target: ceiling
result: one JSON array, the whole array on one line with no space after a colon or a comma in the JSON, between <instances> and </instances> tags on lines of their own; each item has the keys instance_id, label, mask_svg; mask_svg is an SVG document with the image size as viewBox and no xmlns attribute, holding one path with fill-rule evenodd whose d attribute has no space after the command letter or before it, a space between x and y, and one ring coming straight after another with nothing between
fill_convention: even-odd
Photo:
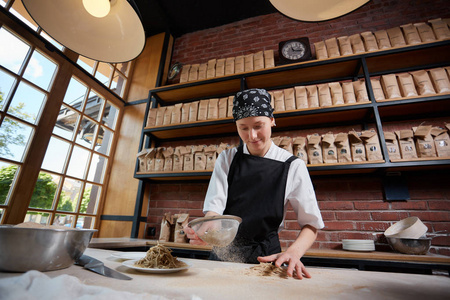
<instances>
[{"instance_id":1,"label":"ceiling","mask_svg":"<svg viewBox=\"0 0 450 300\"><path fill-rule=\"evenodd\" d=\"M235 22L241 20L253 17L278 12L268 0L134 0L137 6L141 15L146 35L149 36L163 32L170 32L173 36L177 37L187 33L219 26Z\"/></svg>"}]
</instances>

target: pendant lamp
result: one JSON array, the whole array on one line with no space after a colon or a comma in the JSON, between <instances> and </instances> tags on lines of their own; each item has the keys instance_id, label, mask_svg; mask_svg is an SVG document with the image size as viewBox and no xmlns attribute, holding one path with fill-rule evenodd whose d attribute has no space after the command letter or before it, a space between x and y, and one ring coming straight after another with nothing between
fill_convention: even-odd
<instances>
[{"instance_id":1,"label":"pendant lamp","mask_svg":"<svg viewBox=\"0 0 450 300\"><path fill-rule=\"evenodd\" d=\"M301 21L313 22L330 20L342 16L355 10L371 0L270 0L271 4L280 12L288 17Z\"/></svg>"},{"instance_id":2,"label":"pendant lamp","mask_svg":"<svg viewBox=\"0 0 450 300\"><path fill-rule=\"evenodd\" d=\"M50 36L64 46L81 55L99 61L113 63L127 62L137 57L142 51L145 45L145 32L134 1L120 0L21 0L33 20Z\"/></svg>"}]
</instances>

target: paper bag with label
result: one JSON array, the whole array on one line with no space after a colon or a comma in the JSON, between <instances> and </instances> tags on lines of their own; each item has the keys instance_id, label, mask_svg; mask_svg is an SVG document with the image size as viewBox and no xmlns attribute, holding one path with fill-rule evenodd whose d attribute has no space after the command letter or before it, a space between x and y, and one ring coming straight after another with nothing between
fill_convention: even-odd
<instances>
[{"instance_id":1,"label":"paper bag with label","mask_svg":"<svg viewBox=\"0 0 450 300\"><path fill-rule=\"evenodd\" d=\"M279 147L286 150L292 154L293 154L292 138L287 136L283 137L282 137L280 142Z\"/></svg>"},{"instance_id":2,"label":"paper bag with label","mask_svg":"<svg viewBox=\"0 0 450 300\"><path fill-rule=\"evenodd\" d=\"M155 157L157 150L154 148L150 148L152 149L149 149L147 154L145 158L146 160L146 170L149 172L151 172L155 170Z\"/></svg>"},{"instance_id":3,"label":"paper bag with label","mask_svg":"<svg viewBox=\"0 0 450 300\"><path fill-rule=\"evenodd\" d=\"M447 130L437 127L433 127L431 133L431 134L434 138L434 142L436 149L436 150L438 157L450 157L450 137Z\"/></svg>"},{"instance_id":4,"label":"paper bag with label","mask_svg":"<svg viewBox=\"0 0 450 300\"><path fill-rule=\"evenodd\" d=\"M337 163L337 148L335 145L335 136L332 132L322 135L322 146L323 162L326 163Z\"/></svg>"},{"instance_id":5,"label":"paper bag with label","mask_svg":"<svg viewBox=\"0 0 450 300\"><path fill-rule=\"evenodd\" d=\"M189 73L191 65L187 64L188 65L183 65L182 70L180 76L180 83L188 82L189 77Z\"/></svg>"},{"instance_id":6,"label":"paper bag with label","mask_svg":"<svg viewBox=\"0 0 450 300\"><path fill-rule=\"evenodd\" d=\"M390 161L396 160L400 160L401 156L399 146L397 139L397 138L394 132L384 132L384 135L387 149Z\"/></svg>"},{"instance_id":7,"label":"paper bag with label","mask_svg":"<svg viewBox=\"0 0 450 300\"><path fill-rule=\"evenodd\" d=\"M401 27L395 27L393 28L387 29L387 31L390 41L392 47L394 47L405 46L406 44L403 34L400 28Z\"/></svg>"},{"instance_id":8,"label":"paper bag with label","mask_svg":"<svg viewBox=\"0 0 450 300\"><path fill-rule=\"evenodd\" d=\"M370 78L371 83L374 96L377 101L381 100L385 100L385 96L383 90L381 86L380 79L378 78Z\"/></svg>"},{"instance_id":9,"label":"paper bag with label","mask_svg":"<svg viewBox=\"0 0 450 300\"><path fill-rule=\"evenodd\" d=\"M177 243L187 243L188 241L186 234L184 231L184 226L188 225L189 219L189 214L185 213L181 214L176 214L175 216L176 218L174 236L174 242Z\"/></svg>"},{"instance_id":10,"label":"paper bag with label","mask_svg":"<svg viewBox=\"0 0 450 300\"><path fill-rule=\"evenodd\" d=\"M337 105L344 104L343 90L339 82L332 82L328 84L329 86L332 102L333 105Z\"/></svg>"},{"instance_id":11,"label":"paper bag with label","mask_svg":"<svg viewBox=\"0 0 450 300\"><path fill-rule=\"evenodd\" d=\"M155 162L154 171L159 172L164 170L164 163L165 161L163 153L164 149L164 148L161 147L156 149L155 160Z\"/></svg>"},{"instance_id":12,"label":"paper bag with label","mask_svg":"<svg viewBox=\"0 0 450 300\"><path fill-rule=\"evenodd\" d=\"M377 41L378 47L380 49L386 49L391 48L391 46L389 38L387 34L386 30L381 30L374 32L375 37Z\"/></svg>"},{"instance_id":13,"label":"paper bag with label","mask_svg":"<svg viewBox=\"0 0 450 300\"><path fill-rule=\"evenodd\" d=\"M197 121L198 110L199 102L200 101L193 101L195 102L191 102L189 106L189 122Z\"/></svg>"},{"instance_id":14,"label":"paper bag with label","mask_svg":"<svg viewBox=\"0 0 450 300\"><path fill-rule=\"evenodd\" d=\"M326 47L328 56L329 58L338 57L340 56L340 53L338 44L337 39L333 37L333 38L326 39L325 42Z\"/></svg>"},{"instance_id":15,"label":"paper bag with label","mask_svg":"<svg viewBox=\"0 0 450 300\"><path fill-rule=\"evenodd\" d=\"M225 98L220 98L218 102L218 118L220 119L227 118L228 101L228 97L223 97Z\"/></svg>"},{"instance_id":16,"label":"paper bag with label","mask_svg":"<svg viewBox=\"0 0 450 300\"><path fill-rule=\"evenodd\" d=\"M419 95L432 95L436 94L436 92L431 81L431 79L427 71L423 70L417 70L419 71L410 72L410 73L413 77L415 85Z\"/></svg>"},{"instance_id":17,"label":"paper bag with label","mask_svg":"<svg viewBox=\"0 0 450 300\"><path fill-rule=\"evenodd\" d=\"M351 45L350 40L348 36L342 36L337 38L338 44L339 44L339 48L341 55L346 56L344 55L349 55L353 54L353 51Z\"/></svg>"},{"instance_id":18,"label":"paper bag with label","mask_svg":"<svg viewBox=\"0 0 450 300\"><path fill-rule=\"evenodd\" d=\"M192 64L189 71L189 75L188 80L189 82L192 81L198 80L198 71L200 64Z\"/></svg>"},{"instance_id":19,"label":"paper bag with label","mask_svg":"<svg viewBox=\"0 0 450 300\"><path fill-rule=\"evenodd\" d=\"M235 73L235 57L227 57L225 61L225 75L231 75Z\"/></svg>"},{"instance_id":20,"label":"paper bag with label","mask_svg":"<svg viewBox=\"0 0 450 300\"><path fill-rule=\"evenodd\" d=\"M310 164L321 164L323 163L323 159L321 145L321 136L318 134L314 134L312 135L307 135L307 143L308 159Z\"/></svg>"},{"instance_id":21,"label":"paper bag with label","mask_svg":"<svg viewBox=\"0 0 450 300\"><path fill-rule=\"evenodd\" d=\"M354 84L350 81L345 81L347 82L342 82L342 89L344 101L344 103L348 104L352 103L356 103L356 99L354 90L353 85Z\"/></svg>"},{"instance_id":22,"label":"paper bag with label","mask_svg":"<svg viewBox=\"0 0 450 300\"><path fill-rule=\"evenodd\" d=\"M206 170L213 170L217 156L217 145L211 145L209 146L204 148L204 150L206 161Z\"/></svg>"},{"instance_id":23,"label":"paper bag with label","mask_svg":"<svg viewBox=\"0 0 450 300\"><path fill-rule=\"evenodd\" d=\"M308 107L310 108L314 108L319 107L319 101L317 87L316 85L310 85L306 87L308 99Z\"/></svg>"},{"instance_id":24,"label":"paper bag with label","mask_svg":"<svg viewBox=\"0 0 450 300\"><path fill-rule=\"evenodd\" d=\"M280 145L282 138L283 137L277 136L273 137L272 138L273 143L277 146L281 146Z\"/></svg>"},{"instance_id":25,"label":"paper bag with label","mask_svg":"<svg viewBox=\"0 0 450 300\"><path fill-rule=\"evenodd\" d=\"M365 146L366 154L368 162L369 161L374 161L383 160L381 149L377 132L374 129L370 130L362 131L360 138L362 139Z\"/></svg>"},{"instance_id":26,"label":"paper bag with label","mask_svg":"<svg viewBox=\"0 0 450 300\"><path fill-rule=\"evenodd\" d=\"M229 96L228 99L227 113L227 117L233 117L233 106L234 96Z\"/></svg>"},{"instance_id":27,"label":"paper bag with label","mask_svg":"<svg viewBox=\"0 0 450 300\"><path fill-rule=\"evenodd\" d=\"M437 93L445 93L450 92L450 82L448 77L444 68L436 68L428 70L431 77L434 86Z\"/></svg>"},{"instance_id":28,"label":"paper bag with label","mask_svg":"<svg viewBox=\"0 0 450 300\"><path fill-rule=\"evenodd\" d=\"M194 158L194 170L205 170L206 166L206 156L204 151L204 147L205 149L206 145L195 145L197 146L193 146Z\"/></svg>"},{"instance_id":29,"label":"paper bag with label","mask_svg":"<svg viewBox=\"0 0 450 300\"><path fill-rule=\"evenodd\" d=\"M360 138L361 132L351 131L348 134L349 141L351 149L352 157L353 162L357 162L366 161L366 159L365 148L362 139Z\"/></svg>"},{"instance_id":30,"label":"paper bag with label","mask_svg":"<svg viewBox=\"0 0 450 300\"><path fill-rule=\"evenodd\" d=\"M192 151L192 147L190 146L186 146L184 147L180 147L180 151L183 156L183 170L186 171L190 171L194 170L194 155Z\"/></svg>"},{"instance_id":31,"label":"paper bag with label","mask_svg":"<svg viewBox=\"0 0 450 300\"><path fill-rule=\"evenodd\" d=\"M204 99L206 100L200 100L199 102L197 120L199 121L203 121L207 120L208 110L209 103L209 99Z\"/></svg>"},{"instance_id":32,"label":"paper bag with label","mask_svg":"<svg viewBox=\"0 0 450 300\"><path fill-rule=\"evenodd\" d=\"M415 145L414 140L414 134L412 130L411 129L407 129L405 130L395 131L396 136L397 135L399 146L400 151L402 159L408 159L417 158L417 154Z\"/></svg>"},{"instance_id":33,"label":"paper bag with label","mask_svg":"<svg viewBox=\"0 0 450 300\"><path fill-rule=\"evenodd\" d=\"M400 90L403 97L413 97L418 96L413 79L410 73L401 73L396 75L398 76L397 77L399 85Z\"/></svg>"},{"instance_id":34,"label":"paper bag with label","mask_svg":"<svg viewBox=\"0 0 450 300\"><path fill-rule=\"evenodd\" d=\"M216 75L216 67L217 59L210 59L207 64L207 79L210 79L215 77Z\"/></svg>"},{"instance_id":35,"label":"paper bag with label","mask_svg":"<svg viewBox=\"0 0 450 300\"><path fill-rule=\"evenodd\" d=\"M156 117L155 126L159 126L163 125L165 112L167 107L163 106L157 108Z\"/></svg>"},{"instance_id":36,"label":"paper bag with label","mask_svg":"<svg viewBox=\"0 0 450 300\"><path fill-rule=\"evenodd\" d=\"M171 120L170 124L177 124L181 122L181 109L183 105L182 103L177 103L179 104L175 104L173 107L171 118Z\"/></svg>"},{"instance_id":37,"label":"paper bag with label","mask_svg":"<svg viewBox=\"0 0 450 300\"><path fill-rule=\"evenodd\" d=\"M225 74L225 69L226 59L224 58L220 59L217 59L216 67L215 76L216 77L224 76Z\"/></svg>"},{"instance_id":38,"label":"paper bag with label","mask_svg":"<svg viewBox=\"0 0 450 300\"><path fill-rule=\"evenodd\" d=\"M402 28L406 42L409 45L418 44L422 42L416 27L412 24L407 24L399 26Z\"/></svg>"},{"instance_id":39,"label":"paper bag with label","mask_svg":"<svg viewBox=\"0 0 450 300\"><path fill-rule=\"evenodd\" d=\"M414 137L416 144L416 148L418 155L418 157L422 158L423 157L436 157L436 150L434 140L431 134L432 126L433 125L421 125L418 127L413 127Z\"/></svg>"},{"instance_id":40,"label":"paper bag with label","mask_svg":"<svg viewBox=\"0 0 450 300\"><path fill-rule=\"evenodd\" d=\"M151 149L144 149L138 153L137 156L139 163L138 172L145 172L147 171L146 156L149 153L147 152Z\"/></svg>"},{"instance_id":41,"label":"paper bag with label","mask_svg":"<svg viewBox=\"0 0 450 300\"><path fill-rule=\"evenodd\" d=\"M282 90L276 90L278 91L273 91L274 96L274 100L275 104L274 109L275 112L285 111L284 91Z\"/></svg>"},{"instance_id":42,"label":"paper bag with label","mask_svg":"<svg viewBox=\"0 0 450 300\"><path fill-rule=\"evenodd\" d=\"M397 79L395 74L387 74L381 76L381 83L383 87L385 94L386 98L389 99L402 98Z\"/></svg>"},{"instance_id":43,"label":"paper bag with label","mask_svg":"<svg viewBox=\"0 0 450 300\"><path fill-rule=\"evenodd\" d=\"M352 82L354 89L356 98L356 102L369 102L369 99L366 87L365 82L364 80L357 80Z\"/></svg>"},{"instance_id":44,"label":"paper bag with label","mask_svg":"<svg viewBox=\"0 0 450 300\"><path fill-rule=\"evenodd\" d=\"M306 137L297 137L293 139L293 154L298 157L305 162L306 165L308 163L308 159L306 145Z\"/></svg>"},{"instance_id":45,"label":"paper bag with label","mask_svg":"<svg viewBox=\"0 0 450 300\"><path fill-rule=\"evenodd\" d=\"M294 88L287 88L289 89L284 89L284 94L285 110L287 111L294 110L296 109L295 100L295 92Z\"/></svg>"},{"instance_id":46,"label":"paper bag with label","mask_svg":"<svg viewBox=\"0 0 450 300\"><path fill-rule=\"evenodd\" d=\"M214 99L209 99L208 105L207 118L209 120L213 120L218 119L219 109L219 99L217 98L212 98Z\"/></svg>"},{"instance_id":47,"label":"paper bag with label","mask_svg":"<svg viewBox=\"0 0 450 300\"><path fill-rule=\"evenodd\" d=\"M337 153L337 159L339 163L352 162L351 151L348 137L348 133L342 133L342 132L337 134L335 138L335 142Z\"/></svg>"},{"instance_id":48,"label":"paper bag with label","mask_svg":"<svg viewBox=\"0 0 450 300\"><path fill-rule=\"evenodd\" d=\"M182 155L180 150L181 148L181 146L177 147L176 147L173 154L173 171L182 171L183 169L183 155Z\"/></svg>"},{"instance_id":49,"label":"paper bag with label","mask_svg":"<svg viewBox=\"0 0 450 300\"><path fill-rule=\"evenodd\" d=\"M199 65L198 74L198 80L205 80L207 75L207 63L203 63Z\"/></svg>"},{"instance_id":50,"label":"paper bag with label","mask_svg":"<svg viewBox=\"0 0 450 300\"><path fill-rule=\"evenodd\" d=\"M164 171L172 171L173 169L173 160L174 148L170 147L168 147L163 150L164 162Z\"/></svg>"},{"instance_id":51,"label":"paper bag with label","mask_svg":"<svg viewBox=\"0 0 450 300\"><path fill-rule=\"evenodd\" d=\"M181 118L180 122L183 123L189 122L189 115L190 107L190 103L184 103L181 108Z\"/></svg>"},{"instance_id":52,"label":"paper bag with label","mask_svg":"<svg viewBox=\"0 0 450 300\"><path fill-rule=\"evenodd\" d=\"M161 227L159 241L166 242L170 242L171 240L171 236L172 228L174 225L174 216L170 213L165 213L162 219L161 223Z\"/></svg>"},{"instance_id":53,"label":"paper bag with label","mask_svg":"<svg viewBox=\"0 0 450 300\"><path fill-rule=\"evenodd\" d=\"M272 50L265 50L264 53L264 67L267 68L271 68L275 66L274 57L274 51Z\"/></svg>"},{"instance_id":54,"label":"paper bag with label","mask_svg":"<svg viewBox=\"0 0 450 300\"><path fill-rule=\"evenodd\" d=\"M349 35L350 42L352 46L353 53L356 54L365 52L365 48L361 37L360 34L354 34L350 36Z\"/></svg>"},{"instance_id":55,"label":"paper bag with label","mask_svg":"<svg viewBox=\"0 0 450 300\"><path fill-rule=\"evenodd\" d=\"M374 51L378 50L378 45L375 37L373 33L369 31L365 32L363 32L360 34L363 39L366 51Z\"/></svg>"},{"instance_id":56,"label":"paper bag with label","mask_svg":"<svg viewBox=\"0 0 450 300\"><path fill-rule=\"evenodd\" d=\"M301 109L308 108L308 100L306 88L305 86L297 86L293 89L295 89L295 95L296 107L297 109Z\"/></svg>"},{"instance_id":57,"label":"paper bag with label","mask_svg":"<svg viewBox=\"0 0 450 300\"><path fill-rule=\"evenodd\" d=\"M326 84L318 84L317 87L318 91L319 103L320 107L327 107L332 105L331 95L329 85L325 83Z\"/></svg>"},{"instance_id":58,"label":"paper bag with label","mask_svg":"<svg viewBox=\"0 0 450 300\"><path fill-rule=\"evenodd\" d=\"M159 109L155 108L151 108L153 109L149 109L148 117L147 118L146 127L151 127L155 126L156 122L157 110Z\"/></svg>"},{"instance_id":59,"label":"paper bag with label","mask_svg":"<svg viewBox=\"0 0 450 300\"><path fill-rule=\"evenodd\" d=\"M314 46L316 55L316 59L321 60L319 59L324 59L328 58L328 55L325 43L324 41L321 41L314 43Z\"/></svg>"}]
</instances>

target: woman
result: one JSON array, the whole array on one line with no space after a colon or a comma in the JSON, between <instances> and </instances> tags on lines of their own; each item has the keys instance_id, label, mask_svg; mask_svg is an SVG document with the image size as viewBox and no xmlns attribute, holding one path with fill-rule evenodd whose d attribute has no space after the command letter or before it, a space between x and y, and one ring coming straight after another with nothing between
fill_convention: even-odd
<instances>
[{"instance_id":1,"label":"woman","mask_svg":"<svg viewBox=\"0 0 450 300\"><path fill-rule=\"evenodd\" d=\"M241 255L246 263L273 262L279 267L284 263L288 264L287 273L300 279L310 276L300 259L317 238L317 230L324 227L311 181L305 163L287 151L276 146L271 139L271 127L275 125L270 93L262 89L251 89L236 93L233 104L233 116L243 145L222 152L217 158L206 195L203 209L207 216L218 215L237 215L243 219L236 238L231 247ZM298 222L302 228L296 240L285 252L281 252L278 232L282 229L288 201L296 212ZM191 228L186 231L191 244L198 245L206 244L197 237Z\"/></svg>"}]
</instances>

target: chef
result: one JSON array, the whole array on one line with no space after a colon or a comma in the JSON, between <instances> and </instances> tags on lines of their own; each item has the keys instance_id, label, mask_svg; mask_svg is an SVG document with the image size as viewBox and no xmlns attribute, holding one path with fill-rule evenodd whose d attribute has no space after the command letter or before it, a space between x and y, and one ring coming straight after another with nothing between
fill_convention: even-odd
<instances>
[{"instance_id":1,"label":"chef","mask_svg":"<svg viewBox=\"0 0 450 300\"><path fill-rule=\"evenodd\" d=\"M250 89L236 93L233 104L233 115L239 136L243 143L238 147L222 151L216 161L205 198L203 210L206 216L221 215L233 215L241 217L242 221L235 239L229 248L235 253L239 253L243 263L274 262L279 268L283 263L288 265L287 272L289 276L295 276L299 279L311 277L300 259L316 239L318 230L324 227L312 184L305 163L287 151L275 145L271 139L272 128L275 124L270 94L265 89ZM292 245L282 253L278 233L283 228L288 202L297 214L297 221L301 227L301 231ZM198 245L207 244L196 236L192 229L187 228L186 232L191 244ZM212 259L227 260L220 257L213 250Z\"/></svg>"}]
</instances>

